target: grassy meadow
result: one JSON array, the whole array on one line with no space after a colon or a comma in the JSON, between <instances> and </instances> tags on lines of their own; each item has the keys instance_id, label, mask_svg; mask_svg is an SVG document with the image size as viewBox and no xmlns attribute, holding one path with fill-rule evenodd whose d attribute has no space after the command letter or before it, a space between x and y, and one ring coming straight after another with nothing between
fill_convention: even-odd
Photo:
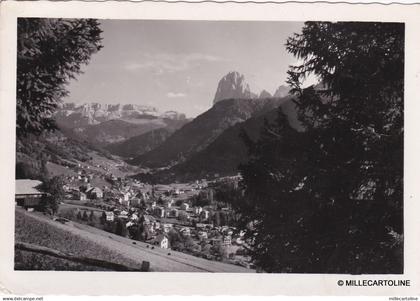
<instances>
[{"instance_id":1,"label":"grassy meadow","mask_svg":"<svg viewBox=\"0 0 420 301\"><path fill-rule=\"evenodd\" d=\"M93 258L121 264L134 268L141 268L140 264L132 260L126 258L118 253L83 238L77 235L56 227L50 223L37 220L29 214L16 209L15 236L15 242L24 242L46 247L60 251L73 254L77 256ZM26 251L15 250L15 270L63 270L86 271L103 271L103 269L49 256Z\"/></svg>"}]
</instances>

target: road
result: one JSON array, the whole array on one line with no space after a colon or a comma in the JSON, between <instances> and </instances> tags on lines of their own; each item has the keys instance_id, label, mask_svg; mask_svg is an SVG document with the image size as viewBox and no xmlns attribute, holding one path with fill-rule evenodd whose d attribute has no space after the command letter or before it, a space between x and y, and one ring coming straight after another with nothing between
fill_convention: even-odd
<instances>
[{"instance_id":1,"label":"road","mask_svg":"<svg viewBox=\"0 0 420 301\"><path fill-rule=\"evenodd\" d=\"M25 214L29 214L34 218L42 222L48 223L56 227L80 236L97 244L119 253L124 256L140 263L143 261L150 261L151 270L159 272L212 272L235 273L252 273L256 271L245 268L244 267L208 260L183 253L157 247L152 250L151 245L136 241L134 245L133 240L100 230L96 228L74 222L64 225L52 220L46 216L25 212Z\"/></svg>"}]
</instances>

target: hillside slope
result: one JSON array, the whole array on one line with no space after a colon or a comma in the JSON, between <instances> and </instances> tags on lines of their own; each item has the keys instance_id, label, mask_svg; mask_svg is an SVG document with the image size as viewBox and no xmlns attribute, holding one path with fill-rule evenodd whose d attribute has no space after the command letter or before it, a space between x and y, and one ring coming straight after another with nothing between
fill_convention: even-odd
<instances>
[{"instance_id":1,"label":"hillside slope","mask_svg":"<svg viewBox=\"0 0 420 301\"><path fill-rule=\"evenodd\" d=\"M194 154L204 149L211 143L226 129L240 122L242 122L252 117L260 115L270 111L289 99L289 97L283 98L251 99L228 99L217 102L212 108L200 115L177 131L162 144L153 150L137 157L130 161L131 164L149 167L161 167L180 163L188 159Z\"/></svg>"},{"instance_id":2,"label":"hillside slope","mask_svg":"<svg viewBox=\"0 0 420 301\"><path fill-rule=\"evenodd\" d=\"M237 173L237 168L240 163L244 163L248 158L248 151L241 137L241 132L244 131L252 140L256 140L259 136L261 127L263 126L265 118L270 121L274 120L277 115L277 108L265 114L251 118L243 122L238 123L224 131L211 143L204 149L194 154L186 161L174 166L165 173L172 175L176 175L176 179L182 182L202 178L211 178L215 176L219 176L232 175Z\"/></svg>"},{"instance_id":3,"label":"hillside slope","mask_svg":"<svg viewBox=\"0 0 420 301\"><path fill-rule=\"evenodd\" d=\"M41 178L47 176L51 170L51 175L73 175L70 168L76 166L82 162L88 165L96 165L100 162L107 162L105 166L116 166L122 163L121 159L116 158L106 151L93 144L89 141L77 136L70 129L61 128L51 132L45 132L39 136L29 135L16 140L16 178Z\"/></svg>"},{"instance_id":4,"label":"hillside slope","mask_svg":"<svg viewBox=\"0 0 420 301\"><path fill-rule=\"evenodd\" d=\"M237 174L239 165L246 162L249 158L247 148L241 136L244 131L254 142L258 139L265 121L274 122L279 116L279 109L277 108L263 114L250 118L245 121L236 124L222 132L219 136L204 149L193 154L190 158L183 162L175 165L169 169L158 171L152 176L154 180L161 182L169 182L178 181L183 182L203 178L209 179L214 177L232 175ZM280 106L282 115L280 118L285 118L284 122L288 123L291 127L298 131L302 130L301 124L297 121L296 110L292 101L287 101ZM148 177L144 175L139 177L147 181Z\"/></svg>"},{"instance_id":5,"label":"hillside slope","mask_svg":"<svg viewBox=\"0 0 420 301\"><path fill-rule=\"evenodd\" d=\"M90 125L73 129L73 132L82 138L97 144L101 146L111 143L119 142L135 136L143 134L154 129L160 128L166 125L160 120L156 120L141 124L135 124L131 123L121 120L110 120L100 123L101 124Z\"/></svg>"},{"instance_id":6,"label":"hillside slope","mask_svg":"<svg viewBox=\"0 0 420 301\"><path fill-rule=\"evenodd\" d=\"M154 149L163 143L173 132L167 128L160 128L140 135L129 138L126 140L121 142L113 143L106 145L105 148L107 150L111 153L125 158L130 158L141 155Z\"/></svg>"},{"instance_id":7,"label":"hillside slope","mask_svg":"<svg viewBox=\"0 0 420 301\"><path fill-rule=\"evenodd\" d=\"M26 212L20 208L16 208L15 215L15 242L30 243L37 246L50 248L61 252L70 253L76 256L94 258L124 265L139 269L141 268L141 263L127 258L116 252L91 241L71 231L66 231L68 227L48 219L45 217L41 218L34 213L32 214ZM73 270L84 271L107 270L104 269L67 260L26 251L16 250L15 257L15 269L20 270Z\"/></svg>"}]
</instances>

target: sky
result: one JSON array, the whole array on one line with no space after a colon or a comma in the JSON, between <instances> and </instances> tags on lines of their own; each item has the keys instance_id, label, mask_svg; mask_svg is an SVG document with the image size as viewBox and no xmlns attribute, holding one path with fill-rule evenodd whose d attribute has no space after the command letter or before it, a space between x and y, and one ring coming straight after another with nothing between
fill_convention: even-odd
<instances>
[{"instance_id":1,"label":"sky","mask_svg":"<svg viewBox=\"0 0 420 301\"><path fill-rule=\"evenodd\" d=\"M237 71L245 76L245 80L249 83L252 92L258 93L263 89L273 94L277 87L285 83L288 66L297 62L296 58L287 52L284 46L288 36L301 31L303 23L297 22L227 21L182 21L160 20L100 20L104 47L99 52L93 55L89 64L83 68L84 72L69 84L70 95L64 101L80 103L90 102L150 105L162 111L174 110L185 114L189 117L194 117L211 108L218 83L223 76L232 71Z\"/></svg>"}]
</instances>

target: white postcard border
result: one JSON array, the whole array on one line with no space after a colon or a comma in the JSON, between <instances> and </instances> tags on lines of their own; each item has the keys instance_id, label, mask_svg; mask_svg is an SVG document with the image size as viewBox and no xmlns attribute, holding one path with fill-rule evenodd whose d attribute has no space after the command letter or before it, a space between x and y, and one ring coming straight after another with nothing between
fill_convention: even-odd
<instances>
[{"instance_id":1,"label":"white postcard border","mask_svg":"<svg viewBox=\"0 0 420 301\"><path fill-rule=\"evenodd\" d=\"M0 246L0 285L15 294L96 295L217 295L361 295L407 296L420 294L420 246L420 175L420 140L419 129L420 99L417 90L420 86L420 5L395 5L365 4L361 5L312 3L259 4L209 3L197 4L179 3L75 2L23 2L6 1L0 4L0 134L3 142L0 151L2 171L0 177L2 183L0 217L1 223ZM237 20L306 21L313 20L344 21L375 21L406 22L405 113L405 161L404 206L405 232L404 275L363 275L259 274L153 273L17 271L13 271L14 245L14 184L16 77L16 17L81 17L124 19L219 20ZM407 279L411 281L411 287L349 287L336 285L339 279L390 279L394 280Z\"/></svg>"}]
</instances>

